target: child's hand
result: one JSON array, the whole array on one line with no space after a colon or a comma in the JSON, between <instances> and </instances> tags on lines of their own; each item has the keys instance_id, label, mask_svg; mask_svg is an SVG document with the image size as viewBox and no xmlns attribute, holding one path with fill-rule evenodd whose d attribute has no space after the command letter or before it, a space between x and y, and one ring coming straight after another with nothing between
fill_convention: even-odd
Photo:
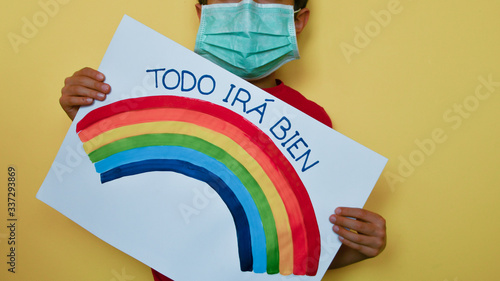
<instances>
[{"instance_id":1,"label":"child's hand","mask_svg":"<svg viewBox=\"0 0 500 281\"><path fill-rule=\"evenodd\" d=\"M333 231L338 234L341 242L346 246L359 252L368 258L377 256L383 251L386 246L386 223L384 218L377 214L363 209L339 207L335 210L335 214L330 216L330 221L334 224Z\"/></svg>"},{"instance_id":2,"label":"child's hand","mask_svg":"<svg viewBox=\"0 0 500 281\"><path fill-rule=\"evenodd\" d=\"M90 105L95 100L103 101L108 93L110 92L111 88L108 84L103 83L105 76L100 72L88 67L86 67L76 72L71 76L65 79L65 84L61 91L62 94L59 100L61 106L68 116L73 120L80 106Z\"/></svg>"}]
</instances>

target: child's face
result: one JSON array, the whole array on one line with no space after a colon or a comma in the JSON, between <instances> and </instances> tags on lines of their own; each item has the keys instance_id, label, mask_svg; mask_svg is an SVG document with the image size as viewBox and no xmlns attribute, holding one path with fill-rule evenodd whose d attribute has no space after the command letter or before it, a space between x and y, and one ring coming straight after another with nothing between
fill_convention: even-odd
<instances>
[{"instance_id":1,"label":"child's face","mask_svg":"<svg viewBox=\"0 0 500 281\"><path fill-rule=\"evenodd\" d=\"M258 81L270 76L273 72L285 63L299 58L296 40L296 36L300 31L296 28L305 20L294 19L294 4L294 0L243 0L211 0L207 1L198 1L206 3L204 7L200 4L196 4L197 13L201 23L194 51L243 79L251 81ZM308 9L304 8L297 12L307 13Z\"/></svg>"},{"instance_id":2,"label":"child's face","mask_svg":"<svg viewBox=\"0 0 500 281\"><path fill-rule=\"evenodd\" d=\"M255 2L263 4L277 4L294 5L294 0L254 0ZM207 3L208 4L213 4L232 3L237 3L241 1L239 0L208 0Z\"/></svg>"}]
</instances>

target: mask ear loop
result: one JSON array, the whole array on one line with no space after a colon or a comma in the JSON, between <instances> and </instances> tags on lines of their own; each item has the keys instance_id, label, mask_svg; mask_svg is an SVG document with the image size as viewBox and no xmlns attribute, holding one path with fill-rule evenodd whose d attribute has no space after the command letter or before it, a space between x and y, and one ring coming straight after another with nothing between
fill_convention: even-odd
<instances>
[{"instance_id":1,"label":"mask ear loop","mask_svg":"<svg viewBox=\"0 0 500 281\"><path fill-rule=\"evenodd\" d=\"M294 10L294 14L293 12L294 16L294 20L297 20L297 14L303 9L301 8L297 9L299 10Z\"/></svg>"}]
</instances>

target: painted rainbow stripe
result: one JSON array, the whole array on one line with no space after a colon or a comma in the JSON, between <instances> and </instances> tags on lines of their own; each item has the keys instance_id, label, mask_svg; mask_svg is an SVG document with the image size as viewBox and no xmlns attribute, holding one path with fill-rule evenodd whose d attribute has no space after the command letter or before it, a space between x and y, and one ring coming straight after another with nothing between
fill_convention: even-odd
<instances>
[{"instance_id":1,"label":"painted rainbow stripe","mask_svg":"<svg viewBox=\"0 0 500 281\"><path fill-rule=\"evenodd\" d=\"M120 101L96 109L87 114L77 125L77 132L103 183L127 176L154 171L173 171L206 182L218 193L232 214L236 229L241 270L261 273L289 275L289 274L314 276L317 272L320 253L320 235L313 207L308 194L299 176L286 158L267 135L256 126L238 114L224 107L203 100L174 96L151 96Z\"/></svg>"}]
</instances>

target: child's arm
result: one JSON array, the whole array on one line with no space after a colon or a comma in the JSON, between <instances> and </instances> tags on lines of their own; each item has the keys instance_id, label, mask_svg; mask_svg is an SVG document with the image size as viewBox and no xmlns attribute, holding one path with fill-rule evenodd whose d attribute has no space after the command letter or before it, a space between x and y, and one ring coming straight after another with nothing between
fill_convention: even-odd
<instances>
[{"instance_id":1,"label":"child's arm","mask_svg":"<svg viewBox=\"0 0 500 281\"><path fill-rule=\"evenodd\" d=\"M386 222L380 215L363 209L339 207L335 210L335 214L330 217L330 221L334 224L333 231L339 235L339 239L343 243L339 251L328 269L339 268L359 261L379 255L384 249L386 245Z\"/></svg>"},{"instance_id":2,"label":"child's arm","mask_svg":"<svg viewBox=\"0 0 500 281\"><path fill-rule=\"evenodd\" d=\"M61 106L71 120L73 120L80 106L90 105L95 100L103 101L111 89L109 85L104 83L105 77L103 74L91 68L86 67L76 72L71 76L64 80L65 85L61 91L62 94L59 100Z\"/></svg>"}]
</instances>

